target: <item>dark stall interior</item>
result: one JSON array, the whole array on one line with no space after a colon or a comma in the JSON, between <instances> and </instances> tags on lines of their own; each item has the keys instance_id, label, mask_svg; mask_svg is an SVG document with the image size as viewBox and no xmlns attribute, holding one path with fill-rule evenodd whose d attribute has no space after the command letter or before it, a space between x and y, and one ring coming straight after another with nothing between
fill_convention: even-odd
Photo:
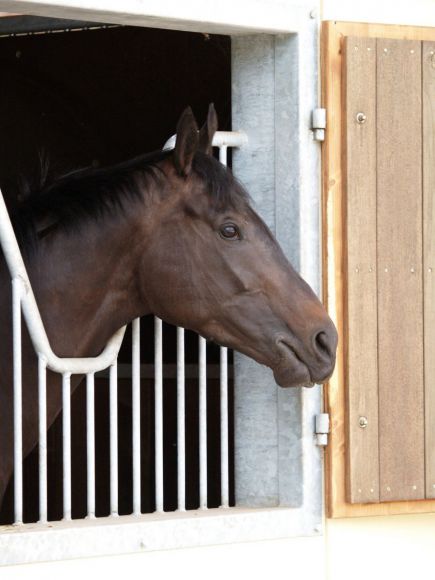
<instances>
[{"instance_id":1,"label":"dark stall interior","mask_svg":"<svg viewBox=\"0 0 435 580\"><path fill-rule=\"evenodd\" d=\"M231 130L231 50L229 37L132 27L102 27L80 23L31 17L0 18L0 58L3 88L0 92L0 186L10 210L41 180L51 181L71 170L88 166L106 166L161 147L174 132L179 115L187 105L191 106L200 125L205 120L209 102L215 102L221 130ZM153 318L148 317L142 320L141 345L142 380L141 384L142 512L154 511L154 469ZM164 324L164 473L165 511L177 508L176 387L174 368L176 361L176 329ZM198 361L197 335L186 332L186 363L188 369L186 383L186 507L190 510L199 506L198 439ZM121 515L132 512L131 449L131 381L128 370L131 357L131 343L129 330L118 360L123 369L119 381L119 506ZM208 343L208 486L210 508L220 505L219 396L219 348ZM109 455L108 380L103 373L96 381L96 448L97 516L109 515ZM73 519L86 516L86 461L85 386L83 382L72 396L72 423ZM48 433L48 474L49 520L62 518L62 424L60 416ZM24 496L25 522L38 520L38 457L36 449L24 462ZM13 486L10 484L0 516L0 523L12 522ZM233 450L230 442L230 496L233 504ZM230 427L232 423L232 374L230 365Z\"/></svg>"}]
</instances>

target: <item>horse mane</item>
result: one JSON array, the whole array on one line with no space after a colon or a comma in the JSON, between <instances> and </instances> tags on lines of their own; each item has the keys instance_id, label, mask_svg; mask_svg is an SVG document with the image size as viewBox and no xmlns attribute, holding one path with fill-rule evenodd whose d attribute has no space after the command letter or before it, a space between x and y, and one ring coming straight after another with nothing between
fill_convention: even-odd
<instances>
[{"instance_id":1,"label":"horse mane","mask_svg":"<svg viewBox=\"0 0 435 580\"><path fill-rule=\"evenodd\" d=\"M68 231L75 230L88 220L98 221L109 215L122 215L125 211L127 203L136 200L143 200L144 189L151 180L157 182L165 178L164 171L156 164L172 155L172 150L164 151L158 150L109 167L79 169L62 176L53 182L30 191L12 214L12 222L21 249L28 257L37 249L39 240L54 229ZM228 207L238 207L249 200L249 195L228 169L213 158L201 152L196 152L192 165L193 171L204 181L214 208L220 212ZM38 223L48 220L48 225L38 230Z\"/></svg>"}]
</instances>

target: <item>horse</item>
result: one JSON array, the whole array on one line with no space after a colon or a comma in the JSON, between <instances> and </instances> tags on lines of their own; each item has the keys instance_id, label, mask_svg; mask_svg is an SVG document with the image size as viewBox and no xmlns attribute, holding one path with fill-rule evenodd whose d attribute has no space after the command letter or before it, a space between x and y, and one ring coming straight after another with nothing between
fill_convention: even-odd
<instances>
[{"instance_id":1,"label":"horse","mask_svg":"<svg viewBox=\"0 0 435 580\"><path fill-rule=\"evenodd\" d=\"M308 386L326 381L333 372L337 342L336 330L319 299L288 261L273 235L251 205L249 195L228 169L212 156L212 142L217 126L217 116L212 104L200 131L190 107L183 112L177 124L175 149L144 155L111 167L80 170L68 174L34 192L23 201L13 217L13 222L49 341L59 357L93 357L100 353L109 339L117 330L137 317L152 314L171 324L190 329L219 344L236 350L271 368L277 383L283 387ZM0 258L0 504L13 470L13 391L10 286L10 277L4 259ZM37 359L28 333L24 332L22 343L22 387L23 457L27 456L38 442L38 415ZM59 374L47 372L47 428L52 424L62 409ZM73 376L72 391L83 378Z\"/></svg>"}]
</instances>

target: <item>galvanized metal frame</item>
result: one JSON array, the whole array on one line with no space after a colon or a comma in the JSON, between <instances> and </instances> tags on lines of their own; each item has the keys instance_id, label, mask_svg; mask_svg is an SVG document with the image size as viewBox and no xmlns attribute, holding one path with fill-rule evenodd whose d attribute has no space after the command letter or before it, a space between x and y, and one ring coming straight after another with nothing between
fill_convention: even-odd
<instances>
[{"instance_id":1,"label":"galvanized metal frame","mask_svg":"<svg viewBox=\"0 0 435 580\"><path fill-rule=\"evenodd\" d=\"M314 419L320 408L321 389L289 391L278 390L270 376L254 363L240 357L236 360L235 369L238 394L236 404L236 444L263 468L252 471L241 455L237 457L237 498L240 505L256 504L250 479L254 475L257 488L265 471L263 506L289 506L270 509L253 509L235 508L228 511L188 512L176 514L145 515L120 521L66 522L45 528L43 524L29 533L19 528L0 534L0 552L6 555L3 564L128 552L151 549L192 546L292 536L317 534L321 531L322 513L322 453L315 444ZM249 147L234 157L234 169L256 199L258 209L275 231L288 256L317 291L320 287L320 247L319 200L320 196L319 145L313 141L310 126L311 110L317 105L318 41L318 23L307 10L293 8L296 34L240 37L233 38L233 126L245 128L250 141ZM270 443L266 457L249 436L249 421L243 409L249 404L257 425L265 426ZM39 13L60 16L59 3L45 3ZM105 11L94 10L100 20L105 21ZM233 29L222 24L218 31L230 33ZM18 10L18 3L7 2L8 8ZM37 2L32 2L32 11L38 14ZM263 399L255 403L256 395L263 393ZM268 457L273 457L273 464L264 463ZM266 411L263 416L260 410L264 402ZM263 75L254 73L259 65ZM179 29L193 29L180 24ZM177 28L177 22L168 27Z\"/></svg>"},{"instance_id":2,"label":"galvanized metal frame","mask_svg":"<svg viewBox=\"0 0 435 580\"><path fill-rule=\"evenodd\" d=\"M218 7L215 2L205 2L201 0L186 0L182 3L177 0L167 0L163 3L159 0L125 0L121 3L116 0L104 0L104 4L96 0L0 0L0 10L7 12L76 20L100 22L115 24L182 30L194 32L218 34L286 33L299 31L299 18L304 15L300 8L300 0L240 0L236 3L232 0L220 0Z\"/></svg>"},{"instance_id":3,"label":"galvanized metal frame","mask_svg":"<svg viewBox=\"0 0 435 580\"><path fill-rule=\"evenodd\" d=\"M232 44L233 72L233 127L242 126L248 137L249 146L233 154L233 167L238 177L247 187L254 199L257 209L274 232L288 257L316 291L320 292L320 149L309 128L312 109L317 106L317 83L318 49L317 22L308 16L299 34L270 36L262 35L235 37ZM236 502L238 506L291 506L299 509L305 515L300 533L307 533L307 523L314 531L322 520L322 457L314 436L315 415L319 412L321 401L321 388L284 390L277 387L270 371L241 355L235 355L235 394Z\"/></svg>"}]
</instances>

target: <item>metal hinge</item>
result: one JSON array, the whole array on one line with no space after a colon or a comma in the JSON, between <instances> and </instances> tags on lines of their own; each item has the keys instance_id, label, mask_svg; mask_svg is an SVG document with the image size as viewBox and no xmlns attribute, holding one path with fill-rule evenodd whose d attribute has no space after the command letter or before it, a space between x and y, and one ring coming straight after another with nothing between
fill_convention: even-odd
<instances>
[{"instance_id":1,"label":"metal hinge","mask_svg":"<svg viewBox=\"0 0 435 580\"><path fill-rule=\"evenodd\" d=\"M325 137L326 123L326 109L322 108L315 108L312 112L312 117L311 128L313 132L313 139L317 141L324 141Z\"/></svg>"},{"instance_id":2,"label":"metal hinge","mask_svg":"<svg viewBox=\"0 0 435 580\"><path fill-rule=\"evenodd\" d=\"M330 431L330 418L328 413L322 413L315 416L315 429L316 441L317 445L322 446L326 446L328 442L328 435Z\"/></svg>"}]
</instances>

